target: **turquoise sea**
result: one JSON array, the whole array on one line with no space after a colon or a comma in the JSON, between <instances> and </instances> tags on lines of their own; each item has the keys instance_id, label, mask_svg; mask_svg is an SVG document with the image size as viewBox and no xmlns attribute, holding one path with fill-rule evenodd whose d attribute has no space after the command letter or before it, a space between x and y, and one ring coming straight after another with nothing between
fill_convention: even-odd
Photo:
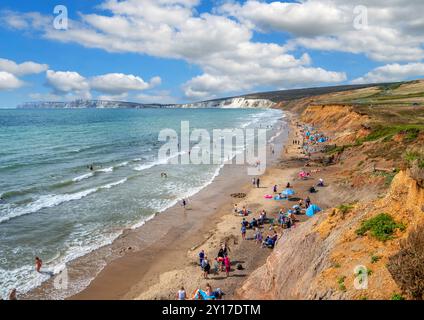
<instances>
[{"instance_id":1,"label":"turquoise sea","mask_svg":"<svg viewBox=\"0 0 424 320\"><path fill-rule=\"evenodd\" d=\"M158 150L164 144L158 140L159 130L170 128L179 132L181 121L189 121L191 128L213 129L257 127L270 126L283 115L278 110L232 109L102 109L36 110L0 109L0 296L5 297L11 288L17 288L20 293L26 292L47 280L50 276L34 273L34 256L41 256L47 269L57 274L66 263L110 243L120 235L125 228L141 227L144 222L178 202L182 198L191 196L209 184L219 173L221 165L174 165L158 160ZM169 178L161 178L161 172L167 172Z\"/></svg>"}]
</instances>

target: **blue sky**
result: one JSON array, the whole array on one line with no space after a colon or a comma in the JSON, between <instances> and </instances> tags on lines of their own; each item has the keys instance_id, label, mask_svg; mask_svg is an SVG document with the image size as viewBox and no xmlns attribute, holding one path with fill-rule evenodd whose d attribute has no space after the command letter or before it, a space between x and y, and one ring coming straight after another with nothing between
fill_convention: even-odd
<instances>
[{"instance_id":1,"label":"blue sky","mask_svg":"<svg viewBox=\"0 0 424 320\"><path fill-rule=\"evenodd\" d=\"M424 23L419 13L423 5L418 2L397 0L384 9L392 14L383 15L377 1L373 5L357 11L360 2L341 0L329 1L325 0L285 1L227 1L169 0L160 2L151 0L132 0L60 1L68 10L69 25L67 30L56 30L53 26L55 1L19 1L3 0L0 8L0 107L13 107L22 102L37 100L72 100L78 98L94 98L166 103L195 101L259 91L351 83L393 81L419 78L424 75L423 48Z\"/></svg>"}]
</instances>

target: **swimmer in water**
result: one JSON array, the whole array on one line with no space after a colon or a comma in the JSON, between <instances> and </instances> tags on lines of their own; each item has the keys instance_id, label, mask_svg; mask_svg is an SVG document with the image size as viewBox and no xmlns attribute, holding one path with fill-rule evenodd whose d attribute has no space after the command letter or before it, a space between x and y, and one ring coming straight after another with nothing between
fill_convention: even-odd
<instances>
[{"instance_id":1,"label":"swimmer in water","mask_svg":"<svg viewBox=\"0 0 424 320\"><path fill-rule=\"evenodd\" d=\"M40 273L40 272L42 265L42 261L39 257L35 257L35 268L38 273Z\"/></svg>"}]
</instances>

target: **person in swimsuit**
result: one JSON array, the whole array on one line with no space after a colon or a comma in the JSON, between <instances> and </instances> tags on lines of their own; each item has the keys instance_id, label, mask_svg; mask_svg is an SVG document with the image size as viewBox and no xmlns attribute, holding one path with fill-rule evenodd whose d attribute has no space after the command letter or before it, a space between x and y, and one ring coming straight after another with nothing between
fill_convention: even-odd
<instances>
[{"instance_id":1,"label":"person in swimsuit","mask_svg":"<svg viewBox=\"0 0 424 320\"><path fill-rule=\"evenodd\" d=\"M35 257L35 268L38 273L40 273L40 272L42 265L42 261L39 257Z\"/></svg>"}]
</instances>

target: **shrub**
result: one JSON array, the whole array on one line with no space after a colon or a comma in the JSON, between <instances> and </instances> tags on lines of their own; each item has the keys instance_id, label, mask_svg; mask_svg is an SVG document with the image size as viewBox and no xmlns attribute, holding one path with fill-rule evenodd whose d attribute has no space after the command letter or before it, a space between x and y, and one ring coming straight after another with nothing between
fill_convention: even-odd
<instances>
[{"instance_id":1,"label":"shrub","mask_svg":"<svg viewBox=\"0 0 424 320\"><path fill-rule=\"evenodd\" d=\"M381 258L380 256L374 255L372 256L371 257L371 263L373 264L378 262Z\"/></svg>"},{"instance_id":2,"label":"shrub","mask_svg":"<svg viewBox=\"0 0 424 320\"><path fill-rule=\"evenodd\" d=\"M395 135L400 134L405 134L404 140L407 142L411 142L415 140L424 128L422 125L415 125L400 125L388 126L380 125L375 127L369 135L359 140L358 142L365 142L374 141L382 139L386 142L390 141Z\"/></svg>"},{"instance_id":3,"label":"shrub","mask_svg":"<svg viewBox=\"0 0 424 320\"><path fill-rule=\"evenodd\" d=\"M401 241L399 252L389 258L389 261L387 267L394 280L402 290L410 295L413 299L422 300L424 299L424 225L421 225L410 233L406 240Z\"/></svg>"},{"instance_id":4,"label":"shrub","mask_svg":"<svg viewBox=\"0 0 424 320\"><path fill-rule=\"evenodd\" d=\"M339 286L339 289L342 291L346 291L346 287L344 282L346 278L345 276L340 276L342 277L339 277L337 281Z\"/></svg>"},{"instance_id":5,"label":"shrub","mask_svg":"<svg viewBox=\"0 0 424 320\"><path fill-rule=\"evenodd\" d=\"M369 231L372 236L381 241L389 240L393 238L393 234L396 229L404 230L404 225L395 222L393 218L389 215L385 213L380 214L367 220L363 221L360 228L355 231L357 235L363 236Z\"/></svg>"},{"instance_id":6,"label":"shrub","mask_svg":"<svg viewBox=\"0 0 424 320\"><path fill-rule=\"evenodd\" d=\"M405 300L405 299L402 295L398 293L394 293L392 296L391 300Z\"/></svg>"},{"instance_id":7,"label":"shrub","mask_svg":"<svg viewBox=\"0 0 424 320\"><path fill-rule=\"evenodd\" d=\"M341 205L336 208L341 212L341 213L343 216L350 212L353 208L354 206L351 204L341 204Z\"/></svg>"}]
</instances>

